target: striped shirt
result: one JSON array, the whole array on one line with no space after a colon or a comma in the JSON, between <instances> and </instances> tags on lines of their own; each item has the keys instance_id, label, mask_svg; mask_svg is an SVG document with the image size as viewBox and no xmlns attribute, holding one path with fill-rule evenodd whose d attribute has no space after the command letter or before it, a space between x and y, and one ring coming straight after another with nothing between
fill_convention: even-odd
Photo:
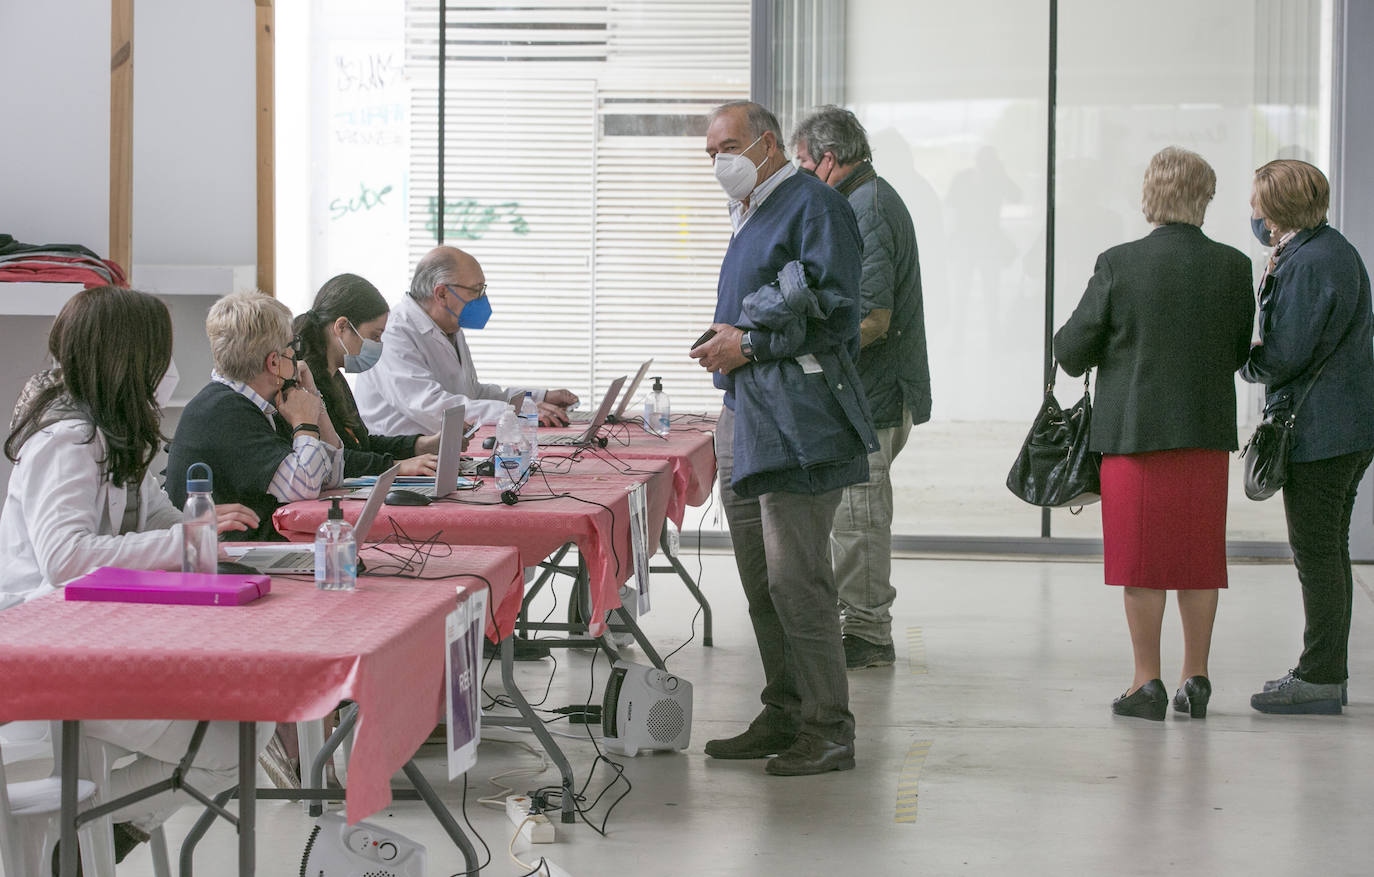
<instances>
[{"instance_id":1,"label":"striped shirt","mask_svg":"<svg viewBox=\"0 0 1374 877\"><path fill-rule=\"evenodd\" d=\"M302 432L294 435L292 441L293 452L284 458L274 473L266 491L283 503L317 498L323 489L340 485L343 478L343 454L341 449L332 447L313 435ZM211 379L228 387L253 402L276 429L273 417L276 412L275 407L245 383L228 378L212 370Z\"/></svg>"}]
</instances>

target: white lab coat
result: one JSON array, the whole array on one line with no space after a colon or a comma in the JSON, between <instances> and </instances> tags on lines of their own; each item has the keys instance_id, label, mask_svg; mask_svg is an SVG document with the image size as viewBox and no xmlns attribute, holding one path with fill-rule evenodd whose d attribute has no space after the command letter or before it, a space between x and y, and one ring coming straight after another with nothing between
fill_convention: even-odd
<instances>
[{"instance_id":1,"label":"white lab coat","mask_svg":"<svg viewBox=\"0 0 1374 877\"><path fill-rule=\"evenodd\" d=\"M524 394L525 388L508 388L480 382L461 328L453 337L446 334L410 295L405 295L391 312L382 340L384 350L376 366L358 375L354 388L355 401L363 420L370 432L385 435L434 434L441 428L443 412L459 404L465 405L465 418L470 422L495 423L513 396ZM543 401L544 390L532 390L536 401Z\"/></svg>"},{"instance_id":2,"label":"white lab coat","mask_svg":"<svg viewBox=\"0 0 1374 877\"><path fill-rule=\"evenodd\" d=\"M90 442L91 426L83 420L69 419L53 423L31 436L20 449L20 458L12 473L0 521L0 592L19 594L27 601L48 592L100 566L152 569L175 569L180 567L182 538L181 512L174 507L150 471L140 485L141 505L136 534L118 535L127 500L125 487L112 484L101 469L106 447L98 429Z\"/></svg>"},{"instance_id":3,"label":"white lab coat","mask_svg":"<svg viewBox=\"0 0 1374 877\"><path fill-rule=\"evenodd\" d=\"M20 458L12 473L0 520L0 593L15 593L27 600L42 596L100 566L142 569L180 569L183 519L151 472L147 473L139 488L141 497L137 532L118 535L127 503L126 488L114 485L101 469L106 445L98 429L90 442L91 426L83 420L67 418L37 431L20 447ZM103 720L83 722L84 732L140 753L165 737L187 736L196 723L159 720ZM202 750L196 765L234 763L235 749L227 745ZM265 722L258 729L270 735L273 725Z\"/></svg>"}]
</instances>

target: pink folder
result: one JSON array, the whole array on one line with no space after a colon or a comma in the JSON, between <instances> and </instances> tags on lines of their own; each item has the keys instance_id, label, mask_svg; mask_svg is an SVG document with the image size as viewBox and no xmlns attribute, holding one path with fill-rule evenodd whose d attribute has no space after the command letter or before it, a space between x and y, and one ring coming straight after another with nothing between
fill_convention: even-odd
<instances>
[{"instance_id":1,"label":"pink folder","mask_svg":"<svg viewBox=\"0 0 1374 877\"><path fill-rule=\"evenodd\" d=\"M251 602L270 592L270 576L263 574L209 574L138 570L108 567L101 567L67 584L65 588L65 599L72 600L203 605L241 605Z\"/></svg>"}]
</instances>

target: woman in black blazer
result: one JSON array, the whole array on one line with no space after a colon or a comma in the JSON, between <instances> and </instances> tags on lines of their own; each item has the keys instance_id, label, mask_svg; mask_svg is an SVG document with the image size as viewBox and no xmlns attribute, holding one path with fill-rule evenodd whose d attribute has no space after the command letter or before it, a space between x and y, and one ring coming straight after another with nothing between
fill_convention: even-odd
<instances>
[{"instance_id":1,"label":"woman in black blazer","mask_svg":"<svg viewBox=\"0 0 1374 877\"><path fill-rule=\"evenodd\" d=\"M1276 246L1260 286L1260 343L1252 349L1241 373L1245 380L1265 383L1267 413L1291 409L1295 398L1310 389L1296 415L1288 478L1283 488L1284 509L1305 610L1304 647L1296 667L1252 697L1252 707L1266 713L1340 713L1345 691L1353 582L1349 549L1349 533L1356 490L1374 454L1374 318L1369 277L1358 253L1342 235L1326 223L1330 186L1321 171L1306 162L1279 159L1262 166L1255 175L1252 199L1254 229L1263 244Z\"/></svg>"},{"instance_id":2,"label":"woman in black blazer","mask_svg":"<svg viewBox=\"0 0 1374 877\"><path fill-rule=\"evenodd\" d=\"M1145 238L1104 251L1076 311L1053 339L1060 366L1076 377L1092 366L1098 369L1090 448L1104 454L1101 473L1105 582L1122 587L1135 664L1133 683L1113 704L1115 714L1163 720L1169 698L1161 680L1160 637L1167 590L1177 590L1186 648L1174 708L1203 718L1211 690L1207 665L1219 589L1226 587L1225 525L1229 452L1238 448L1234 372L1246 359L1254 314L1250 261L1242 252L1208 239L1199 228L1215 191L1215 172L1198 154L1172 146L1153 156L1143 180L1142 205L1146 219L1157 227Z\"/></svg>"},{"instance_id":3,"label":"woman in black blazer","mask_svg":"<svg viewBox=\"0 0 1374 877\"><path fill-rule=\"evenodd\" d=\"M343 372L356 373L373 367L381 355L381 340L389 315L388 304L372 283L355 274L341 274L330 279L320 288L311 309L295 318L293 327L301 343L301 354L316 377L318 388L344 447L344 477L381 474L399 460L401 475L426 476L435 474L439 435L384 436L368 433Z\"/></svg>"}]
</instances>

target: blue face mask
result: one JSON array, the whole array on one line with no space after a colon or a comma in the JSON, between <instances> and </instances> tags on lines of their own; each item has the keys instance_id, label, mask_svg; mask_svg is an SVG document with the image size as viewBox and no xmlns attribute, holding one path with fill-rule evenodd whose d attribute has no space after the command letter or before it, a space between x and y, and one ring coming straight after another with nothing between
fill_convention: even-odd
<instances>
[{"instance_id":1,"label":"blue face mask","mask_svg":"<svg viewBox=\"0 0 1374 877\"><path fill-rule=\"evenodd\" d=\"M1262 245L1268 247L1273 245L1270 231L1266 224L1264 219L1260 217L1252 217L1251 222L1252 232Z\"/></svg>"},{"instance_id":2,"label":"blue face mask","mask_svg":"<svg viewBox=\"0 0 1374 877\"><path fill-rule=\"evenodd\" d=\"M466 303L461 312L456 314L449 308L449 312L457 316L460 328L478 330L484 328L492 313L489 297L485 295L477 299Z\"/></svg>"}]
</instances>

